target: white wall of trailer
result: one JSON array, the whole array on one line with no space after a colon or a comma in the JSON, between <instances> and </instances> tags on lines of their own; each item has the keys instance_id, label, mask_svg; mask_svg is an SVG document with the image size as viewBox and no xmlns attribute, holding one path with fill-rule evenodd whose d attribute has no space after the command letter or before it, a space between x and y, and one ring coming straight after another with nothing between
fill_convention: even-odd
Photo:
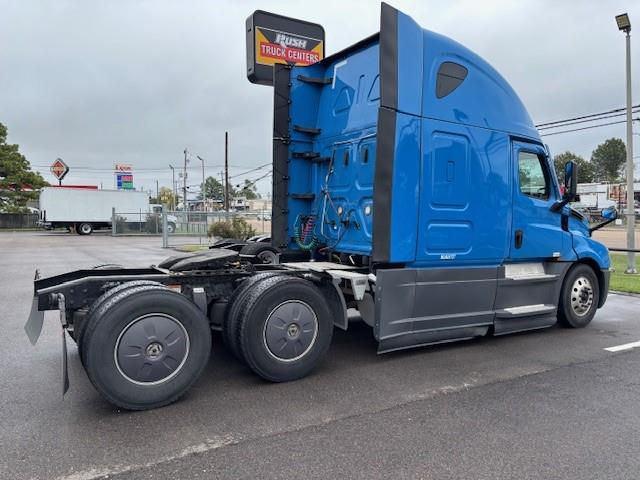
<instances>
[{"instance_id":1,"label":"white wall of trailer","mask_svg":"<svg viewBox=\"0 0 640 480\"><path fill-rule=\"evenodd\" d=\"M111 222L112 208L115 208L118 216L126 217L128 221L145 221L146 215L149 210L149 200L147 192L115 190L94 190L50 187L42 190L40 196L40 209L46 217L46 222Z\"/></svg>"}]
</instances>

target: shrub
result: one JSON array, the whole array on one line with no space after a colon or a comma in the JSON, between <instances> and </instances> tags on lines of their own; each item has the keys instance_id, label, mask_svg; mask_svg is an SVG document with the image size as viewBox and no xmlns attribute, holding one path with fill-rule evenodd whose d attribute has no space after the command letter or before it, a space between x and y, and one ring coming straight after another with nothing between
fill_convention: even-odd
<instances>
[{"instance_id":1,"label":"shrub","mask_svg":"<svg viewBox=\"0 0 640 480\"><path fill-rule=\"evenodd\" d=\"M116 219L116 233L122 233L128 230L129 228L127 224L127 218L122 216L117 216Z\"/></svg>"},{"instance_id":2,"label":"shrub","mask_svg":"<svg viewBox=\"0 0 640 480\"><path fill-rule=\"evenodd\" d=\"M233 217L231 221L227 220L214 223L208 228L208 236L213 237L230 238L245 239L250 237L256 235L256 231L244 218L238 217Z\"/></svg>"},{"instance_id":3,"label":"shrub","mask_svg":"<svg viewBox=\"0 0 640 480\"><path fill-rule=\"evenodd\" d=\"M144 227L144 232L154 234L159 234L162 230L162 219L161 215L157 214L147 214L146 221Z\"/></svg>"}]
</instances>

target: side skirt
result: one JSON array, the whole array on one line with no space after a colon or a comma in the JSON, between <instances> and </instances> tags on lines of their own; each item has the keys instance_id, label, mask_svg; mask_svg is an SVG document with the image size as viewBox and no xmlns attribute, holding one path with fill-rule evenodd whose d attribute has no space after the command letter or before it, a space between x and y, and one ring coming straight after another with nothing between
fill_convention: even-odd
<instances>
[{"instance_id":1,"label":"side skirt","mask_svg":"<svg viewBox=\"0 0 640 480\"><path fill-rule=\"evenodd\" d=\"M553 326L557 320L557 303L564 276L572 263L558 262L515 264L496 267L479 267L428 269L381 269L377 270L374 334L379 343L378 353L432 344L468 339L489 334L499 335Z\"/></svg>"}]
</instances>

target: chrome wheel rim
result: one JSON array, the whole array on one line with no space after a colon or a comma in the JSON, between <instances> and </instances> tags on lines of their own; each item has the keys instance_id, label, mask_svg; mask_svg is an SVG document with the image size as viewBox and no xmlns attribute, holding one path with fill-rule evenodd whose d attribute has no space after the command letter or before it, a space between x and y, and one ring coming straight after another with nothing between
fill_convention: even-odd
<instances>
[{"instance_id":1,"label":"chrome wheel rim","mask_svg":"<svg viewBox=\"0 0 640 480\"><path fill-rule=\"evenodd\" d=\"M183 325L175 318L169 315L161 313L153 313L136 318L125 327L119 335L114 348L114 358L118 371L130 382L142 385L157 385L168 381L177 375L183 367L188 357L190 344L188 335Z\"/></svg>"},{"instance_id":2,"label":"chrome wheel rim","mask_svg":"<svg viewBox=\"0 0 640 480\"><path fill-rule=\"evenodd\" d=\"M266 320L263 335L264 344L268 353L279 361L292 362L304 357L313 347L316 341L318 332L318 322L316 314L308 304L299 300L290 300L280 304L273 309Z\"/></svg>"},{"instance_id":3,"label":"chrome wheel rim","mask_svg":"<svg viewBox=\"0 0 640 480\"><path fill-rule=\"evenodd\" d=\"M590 280L583 276L579 276L574 282L570 293L571 307L573 311L576 315L581 317L587 314L591 309L594 299L593 287Z\"/></svg>"}]
</instances>

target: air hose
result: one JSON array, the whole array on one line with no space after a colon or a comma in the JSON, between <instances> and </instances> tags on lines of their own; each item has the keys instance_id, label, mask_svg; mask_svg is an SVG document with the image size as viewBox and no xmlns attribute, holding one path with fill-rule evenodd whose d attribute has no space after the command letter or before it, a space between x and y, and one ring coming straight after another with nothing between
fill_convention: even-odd
<instances>
[{"instance_id":1,"label":"air hose","mask_svg":"<svg viewBox=\"0 0 640 480\"><path fill-rule=\"evenodd\" d=\"M311 215L303 219L300 215L296 219L294 227L294 239L297 245L303 250L310 251L316 248L320 242L313 232L315 225L315 215Z\"/></svg>"}]
</instances>

